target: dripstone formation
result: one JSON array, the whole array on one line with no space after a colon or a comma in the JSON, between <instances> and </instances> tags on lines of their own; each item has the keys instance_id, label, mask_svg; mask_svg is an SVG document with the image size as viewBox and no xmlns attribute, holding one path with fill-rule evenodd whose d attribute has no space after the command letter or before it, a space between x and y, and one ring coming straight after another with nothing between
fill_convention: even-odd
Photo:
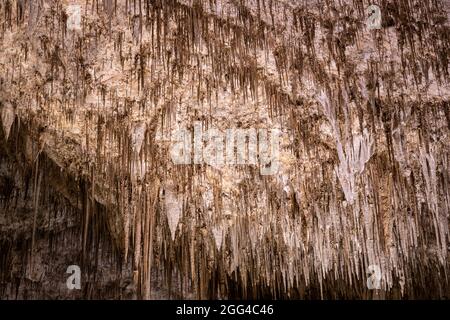
<instances>
[{"instance_id":1,"label":"dripstone formation","mask_svg":"<svg viewBox=\"0 0 450 320\"><path fill-rule=\"evenodd\" d=\"M165 298L380 299L448 298L450 293L449 273L450 151L450 91L449 60L450 47L449 0L341 0L6 0L0 2L0 299L142 299ZM197 123L203 131L225 133L227 129L245 130L246 161L212 166L204 160L180 165L173 161L173 144L181 130L192 133ZM265 130L277 132L279 152L271 154L277 171L262 174L271 163L262 163L260 146L249 142ZM67 289L67 266L81 266L81 290ZM381 8L380 28L368 28L366 10L372 3ZM208 151L206 138L196 142L205 157ZM233 146L223 151L232 157L238 156ZM193 145L195 137L187 135L184 139ZM375 276L375 288L367 282Z\"/></svg>"}]
</instances>

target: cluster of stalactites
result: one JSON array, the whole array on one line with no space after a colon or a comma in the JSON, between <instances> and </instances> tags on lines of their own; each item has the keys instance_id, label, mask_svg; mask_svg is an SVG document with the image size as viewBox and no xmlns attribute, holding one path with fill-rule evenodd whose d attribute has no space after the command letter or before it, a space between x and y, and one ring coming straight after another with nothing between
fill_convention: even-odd
<instances>
[{"instance_id":1,"label":"cluster of stalactites","mask_svg":"<svg viewBox=\"0 0 450 320\"><path fill-rule=\"evenodd\" d=\"M444 86L448 81L449 32L439 13L437 1L382 1L383 29L369 33L363 26L365 1L339 5L320 0L313 6L276 1L113 1L73 1L81 6L83 15L81 32L66 30L68 16L61 1L6 1L0 5L2 47L16 43L2 64L2 122L6 132L15 113L55 132L76 131L84 156L76 172L87 179L86 197L104 204L111 211L110 225L127 260L131 249L136 289L144 299L149 297L151 266L161 267L169 284L179 275L182 295L195 291L200 298L231 295L233 280L247 293L258 294L267 289L273 297L279 297L293 288L319 286L322 297L326 291L324 281L339 280L365 287L365 272L369 266L380 266L384 289L390 289L402 278L401 290L420 281L408 278L414 271L414 264L430 269L435 257L441 266L447 267L449 197L448 192L448 141L431 142L436 133L448 136L448 125L441 126L448 104L409 103L402 100L402 94L427 86L430 81ZM227 93L246 104L255 103L285 128L295 143L288 147L297 158L291 173L262 178L251 168L235 168L241 179L232 192L224 191L223 182L204 166L173 166L154 138L158 130L169 130L182 109L195 110L192 121L203 120L207 126L214 125L214 110ZM362 62L351 58L350 52L370 38L381 53ZM400 61L383 59L386 44L394 34L397 40ZM86 247L90 205L83 207L84 217L83 247ZM426 121L436 129L427 129ZM209 107L198 111L198 105ZM418 147L418 157L412 155Z\"/></svg>"}]
</instances>

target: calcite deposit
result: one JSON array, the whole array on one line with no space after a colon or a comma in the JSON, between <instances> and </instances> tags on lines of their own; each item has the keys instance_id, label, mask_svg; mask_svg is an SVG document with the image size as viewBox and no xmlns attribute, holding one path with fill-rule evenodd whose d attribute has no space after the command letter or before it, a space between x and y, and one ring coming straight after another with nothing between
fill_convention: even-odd
<instances>
[{"instance_id":1,"label":"calcite deposit","mask_svg":"<svg viewBox=\"0 0 450 320\"><path fill-rule=\"evenodd\" d=\"M449 297L450 127L450 1L435 0L3 0L0 9L0 299L151 299L155 298L240 299L349 299L444 299ZM68 266L81 266L81 289L70 290L66 284ZM190 145L191 163L174 162L174 142ZM275 149L264 148L262 132L275 132L279 143ZM378 26L371 25L369 5L376 5L381 15ZM232 130L246 133L240 144L226 134ZM212 163L211 153L224 155L233 161ZM200 138L194 134L196 126L209 134Z\"/></svg>"}]
</instances>

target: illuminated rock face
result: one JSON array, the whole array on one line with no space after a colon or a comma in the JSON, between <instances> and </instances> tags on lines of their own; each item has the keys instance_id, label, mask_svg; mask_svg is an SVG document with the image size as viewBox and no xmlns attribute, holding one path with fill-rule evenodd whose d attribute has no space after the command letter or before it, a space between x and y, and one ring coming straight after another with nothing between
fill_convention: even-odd
<instances>
[{"instance_id":1,"label":"illuminated rock face","mask_svg":"<svg viewBox=\"0 0 450 320\"><path fill-rule=\"evenodd\" d=\"M301 1L262 0L88 1L9 0L0 2L0 109L0 298L280 298L444 298L449 296L450 135L449 28L447 17L448 1L414 0L382 1L380 29L367 26L365 14L369 3L361 1L313 1L302 6ZM71 265L80 265L82 290L66 289L67 269ZM175 144L189 144L192 162L173 162ZM263 148L261 132L277 132L277 148ZM237 148L230 147L229 129L247 133ZM191 134L199 124L208 137ZM214 160L221 151L228 162Z\"/></svg>"}]
</instances>

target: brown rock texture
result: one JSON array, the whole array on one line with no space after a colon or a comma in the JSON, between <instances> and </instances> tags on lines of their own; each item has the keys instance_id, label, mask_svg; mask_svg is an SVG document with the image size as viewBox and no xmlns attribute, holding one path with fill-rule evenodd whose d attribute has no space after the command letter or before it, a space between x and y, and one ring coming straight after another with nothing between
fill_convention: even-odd
<instances>
[{"instance_id":1,"label":"brown rock texture","mask_svg":"<svg viewBox=\"0 0 450 320\"><path fill-rule=\"evenodd\" d=\"M266 0L6 0L0 2L0 299L45 299L260 298L287 299L319 298L406 299L449 297L450 125L449 53L450 47L449 0L310 1ZM226 133L229 128L247 131L244 161L237 164L198 161L188 164L175 163L172 152L178 131L188 130L187 143L199 147L205 161L211 140L197 142L193 131ZM279 152L271 151L273 163L265 162L260 145L263 130L273 130L279 139ZM81 266L82 289L68 291L66 270L69 265ZM380 6L381 28L368 28L366 11L370 4ZM235 161L239 150L229 146L225 151ZM375 289L368 286L368 277L380 280ZM80 25L72 15L79 8Z\"/></svg>"}]
</instances>

